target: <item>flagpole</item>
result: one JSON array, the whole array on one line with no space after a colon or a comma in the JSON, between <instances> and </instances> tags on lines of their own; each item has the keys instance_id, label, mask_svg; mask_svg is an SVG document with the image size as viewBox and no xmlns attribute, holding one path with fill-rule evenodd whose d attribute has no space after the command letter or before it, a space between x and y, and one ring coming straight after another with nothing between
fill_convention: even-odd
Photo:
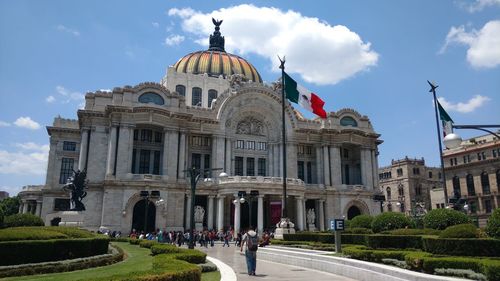
<instances>
[{"instance_id":1,"label":"flagpole","mask_svg":"<svg viewBox=\"0 0 500 281\"><path fill-rule=\"evenodd\" d=\"M434 85L428 81L427 82L431 85L431 89L432 90L428 91L433 93L434 104L435 114L437 133L438 139L439 151L441 166L441 170L443 183L444 199L446 206L448 206L448 197L446 184L446 180L444 168L444 164L442 152L441 132L440 131L438 113L438 105L436 95L436 90L435 90L438 86Z\"/></svg>"},{"instance_id":2,"label":"flagpole","mask_svg":"<svg viewBox=\"0 0 500 281\"><path fill-rule=\"evenodd\" d=\"M280 68L282 71L281 85L282 97L282 139L283 169L282 176L283 174L283 183L282 206L282 213L281 215L282 219L288 217L287 213L286 202L287 177L286 158L286 148L285 113L285 105L286 101L285 94L285 86L284 82L285 78L285 71L284 73L285 65L284 67L285 61L285 57L282 59L278 57L280 61Z\"/></svg>"}]
</instances>

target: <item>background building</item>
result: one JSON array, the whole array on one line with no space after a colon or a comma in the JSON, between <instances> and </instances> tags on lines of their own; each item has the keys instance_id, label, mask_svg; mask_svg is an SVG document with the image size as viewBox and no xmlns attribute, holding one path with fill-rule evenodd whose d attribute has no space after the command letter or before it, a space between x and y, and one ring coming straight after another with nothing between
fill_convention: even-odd
<instances>
[{"instance_id":1,"label":"background building","mask_svg":"<svg viewBox=\"0 0 500 281\"><path fill-rule=\"evenodd\" d=\"M9 197L9 193L5 191L0 191L0 201L4 199Z\"/></svg>"},{"instance_id":2,"label":"background building","mask_svg":"<svg viewBox=\"0 0 500 281\"><path fill-rule=\"evenodd\" d=\"M439 168L425 166L425 159L413 159L406 157L399 160L392 160L390 166L379 168L379 184L381 191L385 196L386 200L383 207L383 211L401 212L410 215L421 214L426 210L434 208L431 204L431 200L430 193L432 189L441 186L441 172Z\"/></svg>"},{"instance_id":3,"label":"background building","mask_svg":"<svg viewBox=\"0 0 500 281\"><path fill-rule=\"evenodd\" d=\"M450 202L454 204L454 208L466 211L479 221L479 226L484 226L493 209L498 208L498 201L500 182L500 140L490 134L468 139L463 141L460 147L453 149L448 149L443 152L447 191Z\"/></svg>"},{"instance_id":4,"label":"background building","mask_svg":"<svg viewBox=\"0 0 500 281\"><path fill-rule=\"evenodd\" d=\"M326 120L305 118L287 102L286 106L287 152L288 164L283 168L281 129L281 91L274 85L265 85L256 69L243 58L224 51L224 40L217 28L210 38L210 49L188 54L168 69L161 83L148 82L133 86L116 87L110 92L87 93L85 108L78 111L78 120L56 118L52 126L46 127L50 138L50 148L46 184L40 191L24 190L19 194L24 202L37 202L35 213L39 214L47 225L56 224L61 220L60 211L69 210L69 194L61 189L75 169L87 170L88 193L84 200L84 227L91 229L105 228L129 233L132 229L150 231L156 228L165 228L169 230L186 230L190 224L191 200L204 210L197 213L196 222L208 229L233 228L237 231L250 225L257 226L259 231L274 227L281 215L282 173L287 168L287 198L288 214L298 229L314 228L320 230L328 229L330 220L344 216L351 218L359 214L376 214L380 212L379 204L373 200L374 193L378 192L378 146L381 142L368 118L351 109L330 112ZM217 174L205 174L206 179L199 182L195 198L191 197L189 181L184 170L193 166L199 168L222 168L230 177L217 179ZM236 199L244 195L249 199L243 204ZM145 196L144 190L161 197ZM305 216L311 209L316 216Z\"/></svg>"}]
</instances>

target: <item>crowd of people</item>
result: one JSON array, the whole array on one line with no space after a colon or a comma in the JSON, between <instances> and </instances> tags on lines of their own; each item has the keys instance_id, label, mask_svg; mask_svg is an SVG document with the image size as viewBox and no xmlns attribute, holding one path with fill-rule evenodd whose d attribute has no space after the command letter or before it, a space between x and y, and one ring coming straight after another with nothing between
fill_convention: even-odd
<instances>
[{"instance_id":1,"label":"crowd of people","mask_svg":"<svg viewBox=\"0 0 500 281\"><path fill-rule=\"evenodd\" d=\"M195 246L198 245L201 247L214 247L216 241L223 242L222 247L228 247L232 244L237 247L241 247L242 238L245 232L240 232L234 235L234 230L230 229L226 231L222 230L217 231L213 230L194 231L194 236ZM152 232L137 231L133 229L128 238L137 239L154 240L160 243L166 243L181 246L189 243L191 234L189 230L185 231L169 231L158 229ZM263 247L269 245L272 233L264 231L260 237L259 242L259 247Z\"/></svg>"}]
</instances>

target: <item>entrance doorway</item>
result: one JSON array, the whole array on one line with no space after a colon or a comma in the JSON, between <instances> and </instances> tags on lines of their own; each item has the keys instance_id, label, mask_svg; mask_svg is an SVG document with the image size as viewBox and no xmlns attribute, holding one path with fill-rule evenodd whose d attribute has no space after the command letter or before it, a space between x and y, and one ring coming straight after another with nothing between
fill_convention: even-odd
<instances>
[{"instance_id":1,"label":"entrance doorway","mask_svg":"<svg viewBox=\"0 0 500 281\"><path fill-rule=\"evenodd\" d=\"M357 216L361 214L361 212L359 208L355 206L351 206L348 210L347 219L350 220Z\"/></svg>"},{"instance_id":2,"label":"entrance doorway","mask_svg":"<svg viewBox=\"0 0 500 281\"><path fill-rule=\"evenodd\" d=\"M153 202L145 199L142 199L135 204L133 211L132 228L138 231L143 231L146 233L155 231L156 208ZM147 211L145 210L147 205Z\"/></svg>"}]
</instances>

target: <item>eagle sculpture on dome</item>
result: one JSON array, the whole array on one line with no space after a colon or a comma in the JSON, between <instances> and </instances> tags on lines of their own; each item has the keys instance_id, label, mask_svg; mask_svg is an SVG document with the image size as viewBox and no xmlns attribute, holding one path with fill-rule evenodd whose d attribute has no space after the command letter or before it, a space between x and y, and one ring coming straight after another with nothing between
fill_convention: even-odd
<instances>
[{"instance_id":1,"label":"eagle sculpture on dome","mask_svg":"<svg viewBox=\"0 0 500 281\"><path fill-rule=\"evenodd\" d=\"M220 25L222 24L223 20L217 20L213 18L212 17L212 21L215 26L215 30L213 34L214 35L210 35L209 44L209 50L214 51L220 51L225 52L224 47L225 40L223 35L222 37L220 31Z\"/></svg>"},{"instance_id":2,"label":"eagle sculpture on dome","mask_svg":"<svg viewBox=\"0 0 500 281\"><path fill-rule=\"evenodd\" d=\"M223 20L217 20L213 18L212 19L213 24L217 27L216 28L220 27L221 23L222 25Z\"/></svg>"}]
</instances>

